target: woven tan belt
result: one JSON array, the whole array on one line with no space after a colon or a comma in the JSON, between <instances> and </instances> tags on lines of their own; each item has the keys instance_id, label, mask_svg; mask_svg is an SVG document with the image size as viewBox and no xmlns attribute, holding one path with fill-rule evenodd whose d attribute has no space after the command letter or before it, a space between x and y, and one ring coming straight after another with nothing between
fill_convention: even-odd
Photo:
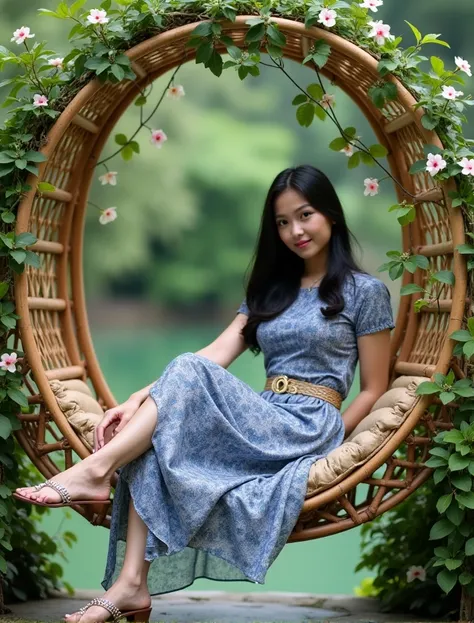
<instances>
[{"instance_id":1,"label":"woven tan belt","mask_svg":"<svg viewBox=\"0 0 474 623\"><path fill-rule=\"evenodd\" d=\"M342 403L342 397L339 392L331 388L299 380L289 378L285 375L279 375L279 376L267 378L264 390L272 391L279 394L287 393L294 394L301 394L310 396L320 398L332 404L339 410Z\"/></svg>"}]
</instances>

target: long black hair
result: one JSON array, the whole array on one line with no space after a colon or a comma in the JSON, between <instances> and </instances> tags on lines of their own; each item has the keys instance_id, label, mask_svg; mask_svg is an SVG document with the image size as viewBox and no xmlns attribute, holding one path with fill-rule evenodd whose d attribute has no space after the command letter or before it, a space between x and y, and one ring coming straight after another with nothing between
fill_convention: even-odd
<instances>
[{"instance_id":1,"label":"long black hair","mask_svg":"<svg viewBox=\"0 0 474 623\"><path fill-rule=\"evenodd\" d=\"M277 175L268 192L262 215L258 239L251 263L247 271L246 301L249 308L249 318L242 332L246 345L257 355L260 351L256 335L259 323L273 319L290 306L298 296L304 269L304 260L288 248L280 238L275 217L275 203L279 195L287 189L293 189L302 195L307 202L333 222L328 255L327 271L319 287L319 296L328 306L320 310L325 317L335 316L344 309L345 303L342 292L342 286L346 278L354 272L365 273L357 264L352 253L351 239L358 243L347 226L341 203L331 182L323 172L310 165L303 165L286 169Z\"/></svg>"}]
</instances>

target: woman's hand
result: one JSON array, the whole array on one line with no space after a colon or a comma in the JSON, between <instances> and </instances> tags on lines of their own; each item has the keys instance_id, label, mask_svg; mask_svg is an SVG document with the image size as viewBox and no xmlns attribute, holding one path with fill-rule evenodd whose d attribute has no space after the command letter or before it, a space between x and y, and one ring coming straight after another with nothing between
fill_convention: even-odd
<instances>
[{"instance_id":1,"label":"woman's hand","mask_svg":"<svg viewBox=\"0 0 474 623\"><path fill-rule=\"evenodd\" d=\"M126 425L139 408L141 403L139 399L131 397L125 402L106 411L103 418L95 431L95 447L94 451L98 451L126 426Z\"/></svg>"}]
</instances>

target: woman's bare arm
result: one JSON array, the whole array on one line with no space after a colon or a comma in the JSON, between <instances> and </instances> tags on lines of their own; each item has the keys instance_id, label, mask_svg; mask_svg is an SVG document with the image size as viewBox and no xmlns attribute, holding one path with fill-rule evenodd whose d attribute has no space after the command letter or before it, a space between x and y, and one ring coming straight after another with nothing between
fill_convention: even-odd
<instances>
[{"instance_id":1,"label":"woman's bare arm","mask_svg":"<svg viewBox=\"0 0 474 623\"><path fill-rule=\"evenodd\" d=\"M375 333L359 337L358 342L360 373L360 383L361 391L344 412L342 416L344 421L346 436L350 434L369 412L373 405L387 389L388 383L390 348L390 331L386 329Z\"/></svg>"},{"instance_id":2,"label":"woman's bare arm","mask_svg":"<svg viewBox=\"0 0 474 623\"><path fill-rule=\"evenodd\" d=\"M242 336L241 332L247 321L248 317L244 314L239 313L230 324L212 343L195 353L204 357L226 368L239 356L247 349ZM135 392L128 399L140 405L145 401L153 384L153 383L142 389Z\"/></svg>"}]
</instances>

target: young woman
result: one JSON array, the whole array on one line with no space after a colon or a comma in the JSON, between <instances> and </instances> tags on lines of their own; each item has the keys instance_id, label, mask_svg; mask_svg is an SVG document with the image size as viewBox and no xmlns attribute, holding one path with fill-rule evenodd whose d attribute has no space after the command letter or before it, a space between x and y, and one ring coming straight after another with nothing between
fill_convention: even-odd
<instances>
[{"instance_id":1,"label":"young woman","mask_svg":"<svg viewBox=\"0 0 474 623\"><path fill-rule=\"evenodd\" d=\"M256 250L244 300L234 320L214 342L194 354L186 352L172 360L158 381L131 396L125 403L108 411L97 431L95 453L41 486L17 490L17 497L35 504L66 505L79 500L109 500L111 476L122 467L114 498L108 559L103 585L107 592L102 599L65 618L69 623L103 621L121 611L137 621L148 620L151 595L173 591L190 585L198 576L218 580L246 580L263 584L267 570L286 542L298 518L303 503L311 464L337 447L369 411L388 384L390 329L394 327L388 289L382 282L361 270L353 259L350 235L339 199L329 179L316 168L306 165L281 171L272 184L265 203ZM256 354L262 350L268 379L264 391L256 392L225 369L247 348ZM341 416L340 405L349 392L358 358L360 363L361 392Z\"/></svg>"}]
</instances>

